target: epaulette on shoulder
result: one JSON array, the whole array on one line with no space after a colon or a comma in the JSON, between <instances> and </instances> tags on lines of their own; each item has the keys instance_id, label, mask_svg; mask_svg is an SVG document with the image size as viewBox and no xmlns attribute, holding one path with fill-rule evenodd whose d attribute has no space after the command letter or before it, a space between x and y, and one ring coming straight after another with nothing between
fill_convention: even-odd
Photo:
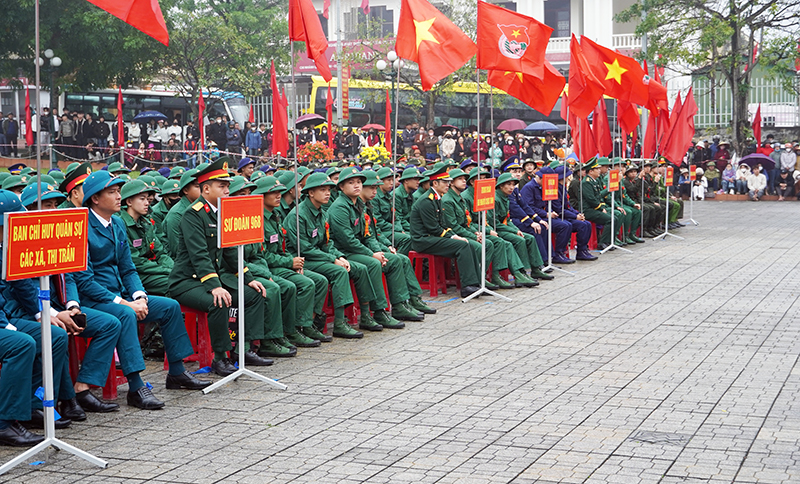
<instances>
[{"instance_id":1,"label":"epaulette on shoulder","mask_svg":"<svg viewBox=\"0 0 800 484\"><path fill-rule=\"evenodd\" d=\"M434 200L435 198L434 194L431 192L428 197L429 199Z\"/></svg>"},{"instance_id":2,"label":"epaulette on shoulder","mask_svg":"<svg viewBox=\"0 0 800 484\"><path fill-rule=\"evenodd\" d=\"M193 205L192 204L192 209L194 209L196 211L201 211L199 210L203 208L203 202L198 202Z\"/></svg>"}]
</instances>

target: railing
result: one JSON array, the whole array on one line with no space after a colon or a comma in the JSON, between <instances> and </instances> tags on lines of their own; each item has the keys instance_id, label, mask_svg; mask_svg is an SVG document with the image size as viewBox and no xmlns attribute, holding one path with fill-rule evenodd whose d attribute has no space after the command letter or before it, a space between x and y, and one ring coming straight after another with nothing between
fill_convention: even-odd
<instances>
[{"instance_id":1,"label":"railing","mask_svg":"<svg viewBox=\"0 0 800 484\"><path fill-rule=\"evenodd\" d=\"M547 46L546 53L569 53L570 38L568 36L563 38L550 38Z\"/></svg>"},{"instance_id":2,"label":"railing","mask_svg":"<svg viewBox=\"0 0 800 484\"><path fill-rule=\"evenodd\" d=\"M616 34L612 36L612 49L640 49L642 45L641 38L633 34Z\"/></svg>"},{"instance_id":3,"label":"railing","mask_svg":"<svg viewBox=\"0 0 800 484\"><path fill-rule=\"evenodd\" d=\"M268 96L258 96L247 99L248 104L253 107L254 117L257 123L272 123L272 98ZM308 114L310 107L310 95L299 95L297 98L297 102L299 113L299 115ZM290 119L293 119L292 112L291 100L289 100L289 113Z\"/></svg>"}]
</instances>

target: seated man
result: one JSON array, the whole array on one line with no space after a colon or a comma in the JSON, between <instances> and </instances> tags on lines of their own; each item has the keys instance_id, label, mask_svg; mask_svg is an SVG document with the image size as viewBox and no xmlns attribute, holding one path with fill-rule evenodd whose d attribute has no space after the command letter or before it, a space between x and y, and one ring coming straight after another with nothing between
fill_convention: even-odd
<instances>
[{"instance_id":1,"label":"seated man","mask_svg":"<svg viewBox=\"0 0 800 484\"><path fill-rule=\"evenodd\" d=\"M570 224L571 228L571 233L576 233L577 251L576 256L576 260L592 261L598 258L589 252L588 245L591 236L592 224L586 220L584 215L576 210L570 203L569 197L567 195L567 182L570 178L573 172L569 170L566 166L562 165L553 170L558 176L559 183L558 188L558 199L552 201L552 207L554 212L559 215L562 220Z\"/></svg>"},{"instance_id":2,"label":"seated man","mask_svg":"<svg viewBox=\"0 0 800 484\"><path fill-rule=\"evenodd\" d=\"M519 181L509 173L504 173L497 178L496 183L494 216L486 218L500 237L512 244L523 264L523 274L528 275L525 271L530 271L529 278L552 280L554 277L541 271L544 264L539 251L535 237L518 229L511 220L511 216L509 208L509 199Z\"/></svg>"},{"instance_id":3,"label":"seated man","mask_svg":"<svg viewBox=\"0 0 800 484\"><path fill-rule=\"evenodd\" d=\"M555 236L555 242L552 248L552 262L560 264L570 264L575 262L569 255L569 245L571 237L572 229L570 224L560 219L557 212L547 212L548 203L543 200L542 175L547 174L555 174L554 170L548 166L534 172L533 179L520 190L516 188L509 198L509 209L513 222L520 230L536 237L540 254L544 258L547 253L547 241L549 225L552 225L551 231ZM522 170L512 165L509 172L516 178L520 175Z\"/></svg>"},{"instance_id":4,"label":"seated man","mask_svg":"<svg viewBox=\"0 0 800 484\"><path fill-rule=\"evenodd\" d=\"M615 209L622 213L622 226L623 230L622 245L630 245L638 243L644 243L644 240L636 236L636 231L640 226L642 213L640 204L633 200L628 194L624 184L620 178L618 189L614 192L607 191L610 175L607 174L602 180L606 194L606 203L610 206L611 197L613 196ZM611 169L620 169L621 176L623 168L621 158L616 157L611 160Z\"/></svg>"},{"instance_id":5,"label":"seated man","mask_svg":"<svg viewBox=\"0 0 800 484\"><path fill-rule=\"evenodd\" d=\"M208 327L214 358L211 366L213 371L222 377L236 372L235 357L229 358L227 353L232 350L229 328L229 309L238 298L237 248L220 249L217 245L217 208L219 199L229 194L228 157L221 157L216 161L198 169L196 175L200 190L200 196L182 216L176 242L177 252L174 266L169 278L169 294L181 304L207 313ZM267 366L272 364L272 360L261 358L258 354L259 347L255 341L263 337L266 289L245 267L244 273L245 325L245 337L249 343L249 348L245 349L245 361L247 365Z\"/></svg>"},{"instance_id":6,"label":"seated man","mask_svg":"<svg viewBox=\"0 0 800 484\"><path fill-rule=\"evenodd\" d=\"M386 253L376 245L368 248L365 237L368 226L364 217L365 209L364 203L360 196L366 176L355 167L347 167L340 174L338 185L341 194L328 210L332 239L337 247L351 263L356 262L365 265L376 299L366 303L361 301L361 325L365 330L377 323L381 328L402 329L405 325L384 311L388 306L383 288L383 275L385 272L387 287L393 308L392 312L409 321L422 319L421 315L411 308L405 306L409 298L402 260L391 253ZM375 314L370 317L370 310Z\"/></svg>"},{"instance_id":7,"label":"seated man","mask_svg":"<svg viewBox=\"0 0 800 484\"><path fill-rule=\"evenodd\" d=\"M378 229L389 241L394 240L393 246L401 253L407 255L411 247L411 237L404 226L404 222L393 208L392 199L392 192L395 188L395 184L402 177L393 172L392 168L384 167L377 171L378 175L381 179L382 183L378 188L377 194L372 203L374 207L376 218L375 222Z\"/></svg>"},{"instance_id":8,"label":"seated man","mask_svg":"<svg viewBox=\"0 0 800 484\"><path fill-rule=\"evenodd\" d=\"M187 210L200 196L200 189L196 179L197 169L193 169L185 172L181 177L179 184L179 194L181 198L170 208L161 225L156 235L160 238L163 247L166 249L168 254L174 261L177 255L179 234L181 230L181 219L183 215Z\"/></svg>"},{"instance_id":9,"label":"seated man","mask_svg":"<svg viewBox=\"0 0 800 484\"><path fill-rule=\"evenodd\" d=\"M598 249L602 250L611 244L611 220L613 215L615 229L621 226L622 220L622 215L618 210L611 214L604 201L602 194L603 190L601 182L598 180L601 169L596 158L593 158L583 165L586 175L582 182L582 196L583 212L587 220L603 227L602 233L598 240Z\"/></svg>"},{"instance_id":10,"label":"seated man","mask_svg":"<svg viewBox=\"0 0 800 484\"><path fill-rule=\"evenodd\" d=\"M80 421L87 419L84 411L103 413L119 410L118 404L97 399L90 391L90 385L101 387L105 385L113 357L114 348L119 337L121 324L117 318L90 308L81 308L79 295L72 274L66 274L61 277L51 276L51 321L68 334L90 339L74 386L69 373L69 368L65 366L59 373L54 372L54 381L61 389L58 396L61 401L60 414L69 420ZM39 279L8 282L7 302L3 308L12 319L40 320L39 302L36 296L39 290ZM41 184L42 210L54 210L66 197L50 185ZM21 202L29 210L38 210L38 186L35 182L23 191ZM80 318L85 319L85 326L79 326L75 321Z\"/></svg>"},{"instance_id":11,"label":"seated man","mask_svg":"<svg viewBox=\"0 0 800 484\"><path fill-rule=\"evenodd\" d=\"M127 400L128 405L149 410L162 408L165 404L158 400L142 380L140 374L145 368L138 336L138 322L159 321L169 366L166 387L172 389L185 388L201 390L212 382L197 379L185 369L182 360L193 353L178 303L168 298L147 295L133 264L124 224L118 217L113 217L121 208L120 185L125 182L103 171L91 173L84 183L84 206L89 207L88 249L89 255L88 270L75 274L75 280L80 294L86 306L114 316L121 322L121 331L116 346L121 366L129 385Z\"/></svg>"},{"instance_id":12,"label":"seated man","mask_svg":"<svg viewBox=\"0 0 800 484\"><path fill-rule=\"evenodd\" d=\"M140 279L146 291L150 294L166 296L168 288L168 278L174 264L172 259L168 256L155 234L154 221L147 215L149 206L149 193L153 190L138 178L124 184L121 190L122 210L116 214L125 224L131 252L131 257Z\"/></svg>"},{"instance_id":13,"label":"seated man","mask_svg":"<svg viewBox=\"0 0 800 484\"><path fill-rule=\"evenodd\" d=\"M290 211L286 218L287 222L284 226L287 232L288 247L294 253L300 245L300 252L305 259L304 267L323 275L331 285L332 303L334 310L334 321L333 336L352 339L364 337L362 333L352 328L344 317L344 308L354 302L349 280L353 281L360 304L368 306L370 302L377 299L366 266L357 262L347 260L343 253L338 250L331 239L328 215L321 208L329 199L332 183L325 173L314 173L309 176L303 190L304 199ZM362 313L360 326L374 330L379 330L379 326L369 315L365 318ZM299 212L300 230L298 235L295 220Z\"/></svg>"},{"instance_id":14,"label":"seated man","mask_svg":"<svg viewBox=\"0 0 800 484\"><path fill-rule=\"evenodd\" d=\"M92 171L92 166L91 162L86 162L78 165L77 162L70 172L69 168L65 177L59 186L59 190L66 195L66 200L61 203L57 208L72 208L81 207L83 202L83 183L88 176Z\"/></svg>"},{"instance_id":15,"label":"seated man","mask_svg":"<svg viewBox=\"0 0 800 484\"><path fill-rule=\"evenodd\" d=\"M32 380L32 371L36 354L36 343L31 336L10 327L4 312L0 310L0 364L2 364L2 375L0 379L0 445L20 447L34 446L44 441L44 436L33 433L19 423L28 420L31 416L31 402L30 395ZM0 305L5 302L0 294Z\"/></svg>"},{"instance_id":16,"label":"seated man","mask_svg":"<svg viewBox=\"0 0 800 484\"><path fill-rule=\"evenodd\" d=\"M161 187L161 200L157 202L154 206L150 208L150 217L154 222L155 232L159 234L162 223L169 211L181 198L180 191L180 181L175 179L169 179L164 181Z\"/></svg>"},{"instance_id":17,"label":"seated man","mask_svg":"<svg viewBox=\"0 0 800 484\"><path fill-rule=\"evenodd\" d=\"M447 166L442 166L428 174L432 184L429 193L412 206L409 222L412 239L412 247L414 251L455 259L458 266L461 282L461 297L467 297L480 289L480 255L467 239L458 235L448 226L442 206L442 197L449 189L451 180L446 170Z\"/></svg>"},{"instance_id":18,"label":"seated man","mask_svg":"<svg viewBox=\"0 0 800 484\"><path fill-rule=\"evenodd\" d=\"M275 177L265 176L257 180L253 195L264 195L264 240L259 254L273 275L273 280L280 285L290 284L295 287L294 307L284 307L288 314L284 321L284 333L289 341L296 346L303 340L295 336L295 331L312 340L326 343L332 341L332 337L326 335L319 331L325 327L323 307L328 288L328 282L323 276L305 268L305 261L303 257L298 257L286 252L286 232L282 225L282 221L276 209L280 206L282 192L286 189Z\"/></svg>"},{"instance_id":19,"label":"seated man","mask_svg":"<svg viewBox=\"0 0 800 484\"><path fill-rule=\"evenodd\" d=\"M766 176L760 172L760 168L758 165L753 168L752 173L748 179L747 183L748 189L748 198L753 201L758 201L764 196L767 185Z\"/></svg>"}]
</instances>

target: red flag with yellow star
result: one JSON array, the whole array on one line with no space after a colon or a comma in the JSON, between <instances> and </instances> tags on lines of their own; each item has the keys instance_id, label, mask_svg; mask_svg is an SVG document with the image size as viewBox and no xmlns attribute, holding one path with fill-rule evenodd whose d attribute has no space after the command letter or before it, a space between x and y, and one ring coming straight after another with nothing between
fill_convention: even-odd
<instances>
[{"instance_id":1,"label":"red flag with yellow star","mask_svg":"<svg viewBox=\"0 0 800 484\"><path fill-rule=\"evenodd\" d=\"M563 91L566 80L549 62L545 60L545 69L543 78L541 79L527 73L496 70L488 71L488 83L514 97L546 116L550 114L554 106Z\"/></svg>"},{"instance_id":2,"label":"red flag with yellow star","mask_svg":"<svg viewBox=\"0 0 800 484\"><path fill-rule=\"evenodd\" d=\"M420 78L423 90L430 90L435 83L448 76L465 64L477 51L476 44L443 14L426 0L402 0L395 50L399 57L415 62L419 65Z\"/></svg>"},{"instance_id":3,"label":"red flag with yellow star","mask_svg":"<svg viewBox=\"0 0 800 484\"><path fill-rule=\"evenodd\" d=\"M586 60L596 78L604 84L605 88L604 95L640 105L646 105L649 98L648 88L645 82L645 73L637 61L632 58L613 51L594 42L586 37L581 36L581 46Z\"/></svg>"},{"instance_id":4,"label":"red flag with yellow star","mask_svg":"<svg viewBox=\"0 0 800 484\"><path fill-rule=\"evenodd\" d=\"M598 101L603 98L604 87L603 83L596 78L583 54L582 49L574 33L571 38L570 47L569 89L569 98L568 96L570 114L582 119L587 119L590 113L592 113Z\"/></svg>"},{"instance_id":5,"label":"red flag with yellow star","mask_svg":"<svg viewBox=\"0 0 800 484\"><path fill-rule=\"evenodd\" d=\"M541 79L545 74L545 50L553 29L535 19L483 1L478 1L477 41L478 45L477 66L480 69L519 72L523 72Z\"/></svg>"}]
</instances>

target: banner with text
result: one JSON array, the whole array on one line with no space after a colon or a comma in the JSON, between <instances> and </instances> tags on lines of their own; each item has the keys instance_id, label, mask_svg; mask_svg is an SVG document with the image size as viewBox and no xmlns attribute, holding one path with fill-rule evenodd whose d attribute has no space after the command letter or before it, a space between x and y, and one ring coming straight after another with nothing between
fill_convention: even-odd
<instances>
[{"instance_id":1,"label":"banner with text","mask_svg":"<svg viewBox=\"0 0 800 484\"><path fill-rule=\"evenodd\" d=\"M488 179L479 179L474 182L474 202L473 211L476 212L489 210L494 208L495 200L495 184L496 180L493 177Z\"/></svg>"},{"instance_id":2,"label":"banner with text","mask_svg":"<svg viewBox=\"0 0 800 484\"><path fill-rule=\"evenodd\" d=\"M695 181L696 179L696 165L690 165L689 170L689 177L690 181Z\"/></svg>"},{"instance_id":3,"label":"banner with text","mask_svg":"<svg viewBox=\"0 0 800 484\"><path fill-rule=\"evenodd\" d=\"M672 166L668 166L666 169L665 184L668 187L673 186L674 176L674 170Z\"/></svg>"},{"instance_id":4,"label":"banner with text","mask_svg":"<svg viewBox=\"0 0 800 484\"><path fill-rule=\"evenodd\" d=\"M542 174L542 200L547 201L558 200L558 174Z\"/></svg>"},{"instance_id":5,"label":"banner with text","mask_svg":"<svg viewBox=\"0 0 800 484\"><path fill-rule=\"evenodd\" d=\"M259 195L252 196L226 197L219 199L218 221L219 247L224 248L252 244L260 244L263 240L264 235L263 228L263 197Z\"/></svg>"},{"instance_id":6,"label":"banner with text","mask_svg":"<svg viewBox=\"0 0 800 484\"><path fill-rule=\"evenodd\" d=\"M610 170L609 173L609 182L608 189L611 193L619 190L620 176L620 170Z\"/></svg>"},{"instance_id":7,"label":"banner with text","mask_svg":"<svg viewBox=\"0 0 800 484\"><path fill-rule=\"evenodd\" d=\"M9 281L83 271L87 269L87 249L88 209L84 208L73 209L6 213L3 230L4 235L2 277Z\"/></svg>"}]
</instances>

